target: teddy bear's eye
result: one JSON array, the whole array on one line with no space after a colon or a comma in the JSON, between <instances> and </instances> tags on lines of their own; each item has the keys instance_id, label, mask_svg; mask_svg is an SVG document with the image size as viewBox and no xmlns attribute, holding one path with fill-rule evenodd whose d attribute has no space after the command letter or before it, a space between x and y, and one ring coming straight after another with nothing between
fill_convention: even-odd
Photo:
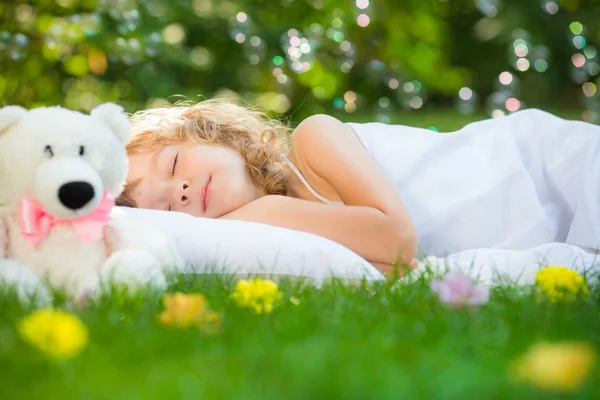
<instances>
[{"instance_id":1,"label":"teddy bear's eye","mask_svg":"<svg viewBox=\"0 0 600 400\"><path fill-rule=\"evenodd\" d=\"M53 157L54 155L53 151L51 147L52 146L47 145L44 150L45 154L49 157Z\"/></svg>"},{"instance_id":2,"label":"teddy bear's eye","mask_svg":"<svg viewBox=\"0 0 600 400\"><path fill-rule=\"evenodd\" d=\"M82 156L85 154L85 148L84 146L80 146L79 149L79 155Z\"/></svg>"}]
</instances>

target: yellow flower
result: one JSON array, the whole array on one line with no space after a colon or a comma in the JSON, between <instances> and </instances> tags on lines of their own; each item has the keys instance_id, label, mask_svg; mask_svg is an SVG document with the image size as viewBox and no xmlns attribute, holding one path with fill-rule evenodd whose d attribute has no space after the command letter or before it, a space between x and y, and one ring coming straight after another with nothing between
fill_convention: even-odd
<instances>
[{"instance_id":1,"label":"yellow flower","mask_svg":"<svg viewBox=\"0 0 600 400\"><path fill-rule=\"evenodd\" d=\"M163 302L165 309L159 316L159 320L163 325L184 328L194 326L208 330L214 329L220 327L221 319L219 314L210 310L208 306L206 298L201 294L192 294L176 293L163 296Z\"/></svg>"},{"instance_id":2,"label":"yellow flower","mask_svg":"<svg viewBox=\"0 0 600 400\"><path fill-rule=\"evenodd\" d=\"M237 302L239 306L252 309L257 313L270 313L273 309L274 304L282 298L283 294L278 288L277 284L269 280L256 279L254 280L240 280L237 284L235 289L231 296L233 300Z\"/></svg>"},{"instance_id":3,"label":"yellow flower","mask_svg":"<svg viewBox=\"0 0 600 400\"><path fill-rule=\"evenodd\" d=\"M33 312L21 320L18 325L18 330L23 339L27 342L36 347L48 356L59 359L67 359L75 357L86 345L88 341L88 332L87 328L77 317L72 314L47 308L43 308Z\"/></svg>"},{"instance_id":4,"label":"yellow flower","mask_svg":"<svg viewBox=\"0 0 600 400\"><path fill-rule=\"evenodd\" d=\"M573 301L579 295L587 293L587 286L585 280L579 273L564 266L548 266L536 273L536 282L541 292L553 302L562 301Z\"/></svg>"},{"instance_id":5,"label":"yellow flower","mask_svg":"<svg viewBox=\"0 0 600 400\"><path fill-rule=\"evenodd\" d=\"M533 346L523 355L516 360L514 366L514 374L518 379L531 384L545 391L562 392L572 391L578 388L588 376L596 361L595 349L587 343L573 342L558 343L554 344L543 342Z\"/></svg>"}]
</instances>

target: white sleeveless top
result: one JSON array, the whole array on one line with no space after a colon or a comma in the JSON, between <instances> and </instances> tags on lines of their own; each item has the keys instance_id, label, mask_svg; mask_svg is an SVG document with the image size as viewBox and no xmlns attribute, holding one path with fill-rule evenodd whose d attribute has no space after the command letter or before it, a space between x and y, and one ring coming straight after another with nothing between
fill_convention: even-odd
<instances>
[{"instance_id":1,"label":"white sleeveless top","mask_svg":"<svg viewBox=\"0 0 600 400\"><path fill-rule=\"evenodd\" d=\"M284 153L280 157L282 161L284 161L296 175L310 192L318 199L323 202L329 204L333 204L342 205L345 203L330 200L321 195L315 190L312 187L297 168L295 166L287 157Z\"/></svg>"},{"instance_id":2,"label":"white sleeveless top","mask_svg":"<svg viewBox=\"0 0 600 400\"><path fill-rule=\"evenodd\" d=\"M546 243L565 242L588 248L600 248L600 127L582 122L564 120L538 110L524 110L505 117L472 123L453 133L440 133L425 129L379 123L346 123L354 130L368 152L393 182L411 214L419 236L420 250L426 255L444 256L465 250L482 248L527 249ZM284 160L313 194L324 202L332 203L314 190L285 156Z\"/></svg>"}]
</instances>

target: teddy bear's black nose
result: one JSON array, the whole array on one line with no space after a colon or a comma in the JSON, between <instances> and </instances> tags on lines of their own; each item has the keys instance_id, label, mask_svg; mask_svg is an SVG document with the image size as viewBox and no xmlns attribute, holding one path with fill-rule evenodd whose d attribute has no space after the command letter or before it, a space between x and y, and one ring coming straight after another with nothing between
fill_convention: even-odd
<instances>
[{"instance_id":1,"label":"teddy bear's black nose","mask_svg":"<svg viewBox=\"0 0 600 400\"><path fill-rule=\"evenodd\" d=\"M64 184L59 188L58 196L62 204L69 209L76 210L80 209L86 205L89 201L93 199L95 194L93 186L87 182L81 181L75 181Z\"/></svg>"}]
</instances>

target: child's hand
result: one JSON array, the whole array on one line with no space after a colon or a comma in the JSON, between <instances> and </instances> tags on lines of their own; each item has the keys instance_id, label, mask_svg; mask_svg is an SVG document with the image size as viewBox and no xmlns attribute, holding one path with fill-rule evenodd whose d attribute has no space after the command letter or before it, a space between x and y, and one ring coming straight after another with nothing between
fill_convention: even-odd
<instances>
[{"instance_id":1,"label":"child's hand","mask_svg":"<svg viewBox=\"0 0 600 400\"><path fill-rule=\"evenodd\" d=\"M416 259L414 259L407 265L395 265L373 262L370 263L377 268L386 278L390 279L396 277L400 278L405 276L413 270L417 268L420 262Z\"/></svg>"},{"instance_id":2,"label":"child's hand","mask_svg":"<svg viewBox=\"0 0 600 400\"><path fill-rule=\"evenodd\" d=\"M409 263L409 267L411 271L415 269L419 266L420 262L419 260L413 258L413 260Z\"/></svg>"}]
</instances>

